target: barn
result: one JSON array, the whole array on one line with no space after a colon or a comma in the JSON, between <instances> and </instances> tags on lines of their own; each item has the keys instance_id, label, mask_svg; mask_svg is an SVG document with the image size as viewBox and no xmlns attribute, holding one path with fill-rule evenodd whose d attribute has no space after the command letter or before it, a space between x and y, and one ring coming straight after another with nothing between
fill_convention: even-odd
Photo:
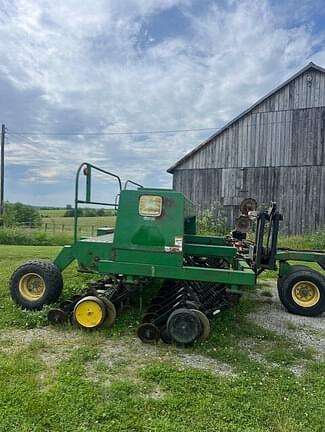
<instances>
[{"instance_id":1,"label":"barn","mask_svg":"<svg viewBox=\"0 0 325 432\"><path fill-rule=\"evenodd\" d=\"M173 188L187 195L201 210L211 209L223 216L232 224L239 213L239 204L244 197L251 197L261 204L276 201L284 217L282 231L289 234L298 234L315 231L325 226L325 141L325 69L313 63L310 63L228 123L222 128L179 160L166 171L173 174Z\"/></svg>"}]
</instances>

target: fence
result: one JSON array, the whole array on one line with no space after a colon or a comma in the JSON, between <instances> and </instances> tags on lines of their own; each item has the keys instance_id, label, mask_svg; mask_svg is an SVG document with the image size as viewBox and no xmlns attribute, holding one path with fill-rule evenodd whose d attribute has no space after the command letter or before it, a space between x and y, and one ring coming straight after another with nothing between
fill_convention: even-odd
<instances>
[{"instance_id":1,"label":"fence","mask_svg":"<svg viewBox=\"0 0 325 432\"><path fill-rule=\"evenodd\" d=\"M62 223L62 224L46 222L47 223L43 223L41 229L45 232L51 234L65 233L69 233L69 234L73 232L73 225L71 224L66 224ZM78 228L78 233L81 235L90 235L92 236L96 235L97 229L102 227L106 225L103 224L94 224L90 225L79 225Z\"/></svg>"}]
</instances>

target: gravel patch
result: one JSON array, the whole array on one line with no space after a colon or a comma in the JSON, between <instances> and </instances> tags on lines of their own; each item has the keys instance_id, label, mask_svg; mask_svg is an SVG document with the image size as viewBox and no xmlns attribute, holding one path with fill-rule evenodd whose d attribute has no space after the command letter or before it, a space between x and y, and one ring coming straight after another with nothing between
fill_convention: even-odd
<instances>
[{"instance_id":1,"label":"gravel patch","mask_svg":"<svg viewBox=\"0 0 325 432\"><path fill-rule=\"evenodd\" d=\"M256 301L261 302L260 306L256 312L249 314L249 318L262 327L268 329L286 337L292 341L298 348L312 348L317 354L319 359L325 359L325 313L318 317L307 317L289 314L282 305L277 294L276 282L272 281L263 281L264 284L268 283L268 288L272 291L273 297L266 300L261 296L256 295Z\"/></svg>"},{"instance_id":2,"label":"gravel patch","mask_svg":"<svg viewBox=\"0 0 325 432\"><path fill-rule=\"evenodd\" d=\"M92 380L97 381L99 364L107 368L112 368L119 378L123 375L133 381L137 381L137 371L157 362L166 362L173 363L176 367L203 369L221 376L234 375L233 369L229 365L204 356L188 352L174 346L161 344L155 345L143 344L137 337L123 337L119 339L110 339L99 333L96 341L92 338L92 345L99 350L99 357L87 366L87 377ZM49 368L68 358L75 349L83 346L87 346L89 342L87 334L70 329L56 329L52 327L21 330L15 329L3 331L0 337L0 352L15 353L37 342L36 348L41 359L45 364ZM111 376L106 377L107 384L111 384Z\"/></svg>"},{"instance_id":3,"label":"gravel patch","mask_svg":"<svg viewBox=\"0 0 325 432\"><path fill-rule=\"evenodd\" d=\"M236 376L234 369L226 363L170 345L159 344L155 345L143 344L137 337L123 337L119 339L110 339L101 333L89 334L68 328L54 328L49 326L44 328L28 329L12 329L2 331L0 335L0 352L14 353L35 343L35 348L47 368L51 367L68 358L74 350L80 347L90 345L95 347L100 351L97 359L92 361L87 368L87 377L95 382L100 375L100 366L107 370L111 369L119 380L123 376L135 381L139 379L139 371L144 368L159 361L171 363L180 368L194 368L208 371L214 374L224 376ZM287 313L281 304L277 295L276 282L267 280L263 282L264 286L248 296L258 303L257 311L249 314L248 319L265 328L284 336L290 340L299 348L312 348L317 354L318 359L325 360L325 315L315 318L298 316ZM266 364L261 347L262 341L258 341L252 338L246 338L240 342L240 348L247 353L251 359ZM289 367L297 375L303 373L304 365L299 363ZM108 373L105 378L108 386L115 378ZM266 289L272 292L272 297L266 297L260 294ZM270 363L270 367L277 366Z\"/></svg>"},{"instance_id":4,"label":"gravel patch","mask_svg":"<svg viewBox=\"0 0 325 432\"><path fill-rule=\"evenodd\" d=\"M113 367L118 366L122 374L127 373L129 377L133 377L136 381L136 372L154 363L158 362L173 363L176 367L201 369L209 371L216 375L229 376L233 376L234 372L231 366L213 359L200 355L194 353L184 352L184 349L169 345L156 345L144 344L137 338L127 338L125 337L118 341L107 340L104 347L102 347L99 355L98 362L104 364L108 367Z\"/></svg>"},{"instance_id":5,"label":"gravel patch","mask_svg":"<svg viewBox=\"0 0 325 432\"><path fill-rule=\"evenodd\" d=\"M225 376L234 376L233 368L229 365L206 357L201 355L189 354L182 354L178 356L177 361L181 364L186 367L186 366L199 369L204 369L209 371L215 374Z\"/></svg>"}]
</instances>

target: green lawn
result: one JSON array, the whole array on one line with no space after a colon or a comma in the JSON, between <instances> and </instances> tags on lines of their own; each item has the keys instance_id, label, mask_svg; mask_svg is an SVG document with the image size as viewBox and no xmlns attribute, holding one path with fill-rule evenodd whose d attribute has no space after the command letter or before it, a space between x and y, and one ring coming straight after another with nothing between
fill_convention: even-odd
<instances>
[{"instance_id":1,"label":"green lawn","mask_svg":"<svg viewBox=\"0 0 325 432\"><path fill-rule=\"evenodd\" d=\"M60 247L0 246L0 286L1 292L0 345L0 431L114 431L186 431L291 432L324 431L325 397L325 364L315 360L313 352L301 349L285 339L252 323L247 316L258 306L251 300L245 300L237 307L221 314L212 322L212 333L209 341L189 349L181 349L162 345L155 348L140 345L133 338L140 315L136 306L130 307L118 321L112 330L90 333L67 328L49 331L49 338L29 339L31 332L46 326L46 311L34 313L22 311L13 304L8 294L8 278L16 266L29 258L52 258L59 251ZM182 366L174 360L185 353L200 355L229 366L231 374L221 375L205 370ZM78 290L90 277L77 274L74 267L65 272L65 297ZM265 362L252 361L245 340L253 341L256 351L265 358ZM306 369L304 375L296 376L288 367L302 363Z\"/></svg>"}]
</instances>

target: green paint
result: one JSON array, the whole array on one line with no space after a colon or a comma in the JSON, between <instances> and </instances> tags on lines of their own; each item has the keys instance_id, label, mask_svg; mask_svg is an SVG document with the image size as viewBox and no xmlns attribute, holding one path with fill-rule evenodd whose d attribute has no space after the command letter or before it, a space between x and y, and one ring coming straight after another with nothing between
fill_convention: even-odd
<instances>
[{"instance_id":1,"label":"green paint","mask_svg":"<svg viewBox=\"0 0 325 432\"><path fill-rule=\"evenodd\" d=\"M81 269L85 271L103 274L123 274L128 277L143 278L171 278L215 282L237 287L244 285L251 286L255 284L255 274L247 265L243 265L242 257L237 257L237 250L222 237L196 236L196 217L194 205L181 193L166 189L152 189L140 188L136 190L122 190L119 199L119 205L114 233L109 233L104 230L99 230L96 237L78 240L71 246L65 247L56 258L54 262L63 271L73 260L77 260ZM231 264L229 269L219 269L183 266L185 255L224 258ZM155 202L162 202L161 214L154 216L147 216L141 215L139 205L142 195L158 197ZM86 186L86 199L91 201L90 182L91 167L87 165ZM76 194L78 194L78 186L76 182Z\"/></svg>"},{"instance_id":2,"label":"green paint","mask_svg":"<svg viewBox=\"0 0 325 432\"><path fill-rule=\"evenodd\" d=\"M148 278L171 278L213 282L227 285L230 290L241 286L255 286L256 276L249 263L248 258L238 252L227 237L203 236L196 234L196 215L194 206L182 193L167 189L138 188L137 190L122 190L121 182L118 176L87 163L80 166L77 173L75 206L76 210L75 223L75 241L73 245L64 247L54 261L62 271L76 259L82 271L104 274L122 274L129 278ZM78 224L77 210L79 203L94 203L91 199L91 174L95 170L117 179L120 191L115 231L99 230L96 237L77 240ZM317 262L325 269L325 254L319 252L279 250L276 255L276 260L280 262L280 276L289 270L288 261L304 261ZM229 264L229 268L225 269L194 267L184 265L185 256L211 257L224 258ZM79 177L83 167L86 167L86 201L79 200Z\"/></svg>"}]
</instances>

